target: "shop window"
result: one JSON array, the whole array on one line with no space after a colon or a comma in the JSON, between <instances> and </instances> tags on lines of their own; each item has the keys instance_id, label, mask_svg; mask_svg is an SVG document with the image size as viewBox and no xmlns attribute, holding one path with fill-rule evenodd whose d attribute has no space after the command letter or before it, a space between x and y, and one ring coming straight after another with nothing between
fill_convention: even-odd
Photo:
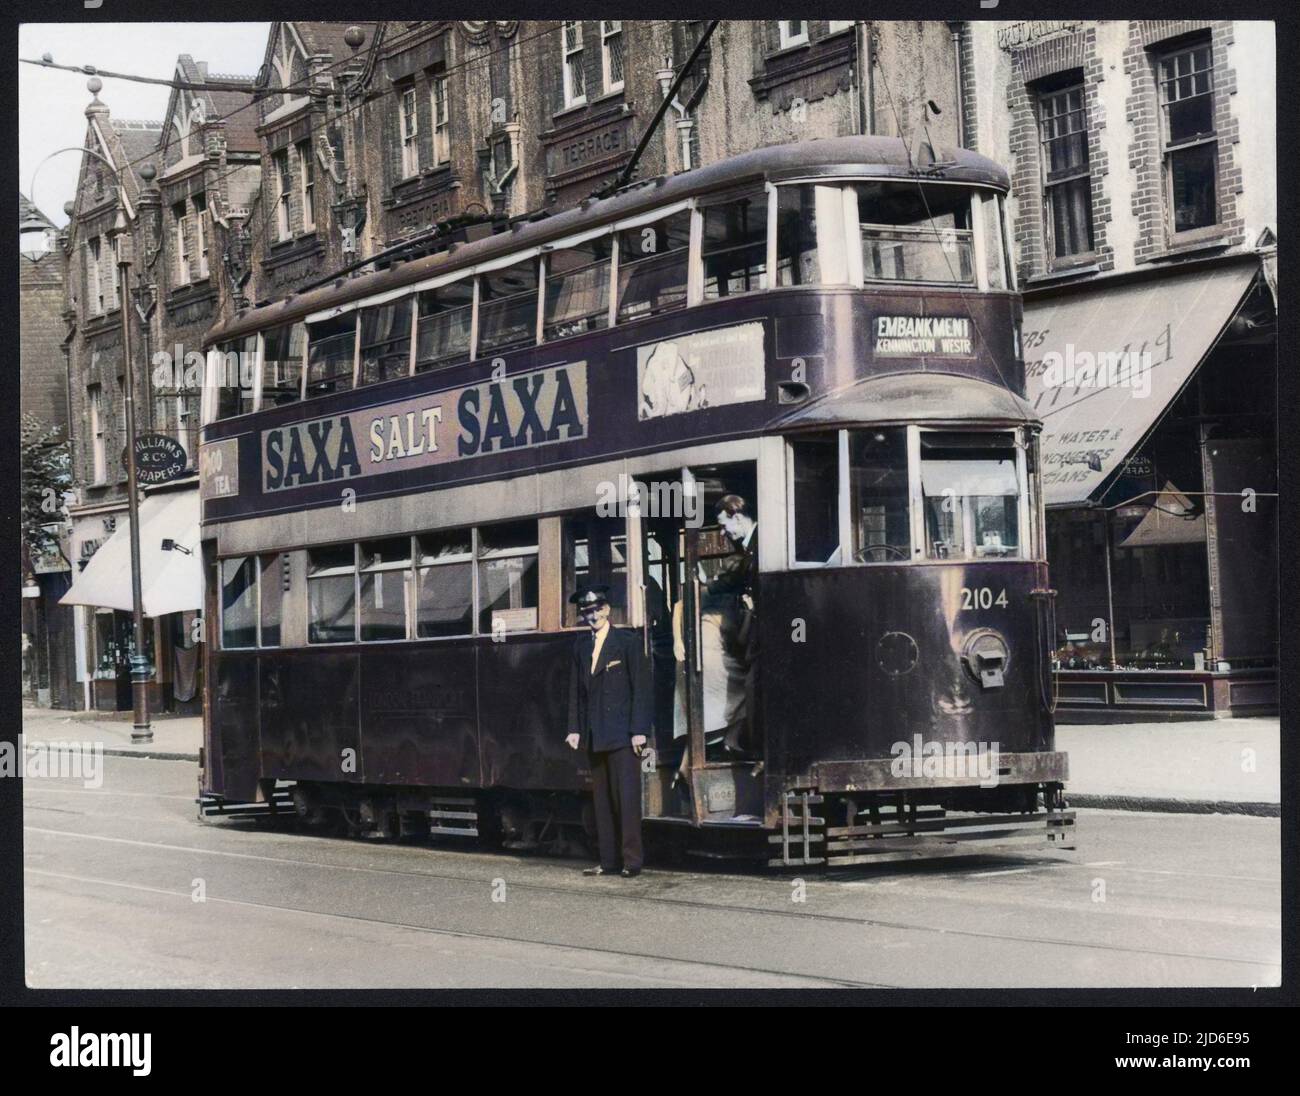
<instances>
[{"instance_id":1,"label":"shop window","mask_svg":"<svg viewBox=\"0 0 1300 1096\"><path fill-rule=\"evenodd\" d=\"M691 213L684 210L649 224L621 230L618 235L618 322L644 318L686 306L687 296Z\"/></svg>"},{"instance_id":2,"label":"shop window","mask_svg":"<svg viewBox=\"0 0 1300 1096\"><path fill-rule=\"evenodd\" d=\"M853 558L856 562L869 563L903 562L911 559L910 504L906 433L903 428L880 428L849 432L849 479L851 527Z\"/></svg>"},{"instance_id":3,"label":"shop window","mask_svg":"<svg viewBox=\"0 0 1300 1096\"><path fill-rule=\"evenodd\" d=\"M307 590L308 594L308 642L314 644L355 642L356 600L356 570L354 546L350 544L308 550Z\"/></svg>"},{"instance_id":4,"label":"shop window","mask_svg":"<svg viewBox=\"0 0 1300 1096\"><path fill-rule=\"evenodd\" d=\"M537 629L538 623L538 548L537 521L531 520L481 528L478 535L478 591L479 633L496 634Z\"/></svg>"},{"instance_id":5,"label":"shop window","mask_svg":"<svg viewBox=\"0 0 1300 1096\"><path fill-rule=\"evenodd\" d=\"M1216 185L1217 167L1217 139L1214 120L1212 52L1209 40L1161 54L1157 58L1161 107L1165 185L1170 219L1175 233L1211 226L1218 221Z\"/></svg>"},{"instance_id":6,"label":"shop window","mask_svg":"<svg viewBox=\"0 0 1300 1096\"><path fill-rule=\"evenodd\" d=\"M473 281L469 278L421 292L418 297L416 372L421 372L469 360L473 296Z\"/></svg>"},{"instance_id":7,"label":"shop window","mask_svg":"<svg viewBox=\"0 0 1300 1096\"><path fill-rule=\"evenodd\" d=\"M546 340L559 339L608 327L611 236L601 236L574 246L548 253L546 257L546 280L543 333Z\"/></svg>"},{"instance_id":8,"label":"shop window","mask_svg":"<svg viewBox=\"0 0 1300 1096\"><path fill-rule=\"evenodd\" d=\"M766 251L767 229L767 193L762 190L757 190L703 209L702 255L704 274L704 299L712 299L734 296L767 288Z\"/></svg>"},{"instance_id":9,"label":"shop window","mask_svg":"<svg viewBox=\"0 0 1300 1096\"><path fill-rule=\"evenodd\" d=\"M363 642L407 639L407 592L411 579L411 541L408 536L363 542L359 545L359 618L360 638Z\"/></svg>"},{"instance_id":10,"label":"shop window","mask_svg":"<svg viewBox=\"0 0 1300 1096\"><path fill-rule=\"evenodd\" d=\"M356 349L357 317L353 310L340 316L308 325L307 397L311 397L352 389Z\"/></svg>"},{"instance_id":11,"label":"shop window","mask_svg":"<svg viewBox=\"0 0 1300 1096\"><path fill-rule=\"evenodd\" d=\"M1016 449L1009 435L935 432L921 431L921 476L928 559L967 559L1019 557L1019 498Z\"/></svg>"},{"instance_id":12,"label":"shop window","mask_svg":"<svg viewBox=\"0 0 1300 1096\"><path fill-rule=\"evenodd\" d=\"M580 623L576 606L568 602L567 595L583 584L603 584L609 586L610 620L615 625L627 624L627 588L626 523L622 517L599 517L590 511L564 516L562 524L563 589L565 593L564 626L573 628Z\"/></svg>"},{"instance_id":13,"label":"shop window","mask_svg":"<svg viewBox=\"0 0 1300 1096\"><path fill-rule=\"evenodd\" d=\"M221 632L223 649L253 648L257 646L258 603L257 592L257 561L255 557L240 557L221 560Z\"/></svg>"},{"instance_id":14,"label":"shop window","mask_svg":"<svg viewBox=\"0 0 1300 1096\"><path fill-rule=\"evenodd\" d=\"M791 505L793 513L793 557L796 563L833 564L840 562L839 517L839 440L837 432L799 437L790 443L791 465Z\"/></svg>"},{"instance_id":15,"label":"shop window","mask_svg":"<svg viewBox=\"0 0 1300 1096\"><path fill-rule=\"evenodd\" d=\"M479 275L478 338L477 358L506 350L536 343L537 300L538 290L537 259L530 259L499 270Z\"/></svg>"},{"instance_id":16,"label":"shop window","mask_svg":"<svg viewBox=\"0 0 1300 1096\"><path fill-rule=\"evenodd\" d=\"M975 280L970 212L970 189L950 186L872 182L855 184L865 280L974 285Z\"/></svg>"},{"instance_id":17,"label":"shop window","mask_svg":"<svg viewBox=\"0 0 1300 1096\"><path fill-rule=\"evenodd\" d=\"M416 601L416 638L429 638L471 635L474 623L473 600L473 562L472 535L470 529L420 535L417 539Z\"/></svg>"},{"instance_id":18,"label":"shop window","mask_svg":"<svg viewBox=\"0 0 1300 1096\"><path fill-rule=\"evenodd\" d=\"M361 310L360 325L361 384L369 384L409 375L410 369L411 310L413 306L410 297Z\"/></svg>"},{"instance_id":19,"label":"shop window","mask_svg":"<svg viewBox=\"0 0 1300 1096\"><path fill-rule=\"evenodd\" d=\"M1038 101L1040 136L1042 151L1044 196L1051 255L1059 259L1092 252L1094 246L1093 237L1092 204L1088 144L1088 127L1084 85L1080 82L1070 87L1041 93Z\"/></svg>"},{"instance_id":20,"label":"shop window","mask_svg":"<svg viewBox=\"0 0 1300 1096\"><path fill-rule=\"evenodd\" d=\"M264 335L264 357L261 376L261 407L278 406L300 400L306 327L301 323L283 325L266 331Z\"/></svg>"}]
</instances>

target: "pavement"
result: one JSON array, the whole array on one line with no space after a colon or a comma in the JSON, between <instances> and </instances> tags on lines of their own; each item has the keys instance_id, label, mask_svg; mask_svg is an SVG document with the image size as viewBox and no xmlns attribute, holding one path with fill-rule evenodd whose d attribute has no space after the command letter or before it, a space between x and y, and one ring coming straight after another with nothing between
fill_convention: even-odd
<instances>
[{"instance_id":1,"label":"pavement","mask_svg":"<svg viewBox=\"0 0 1300 1096\"><path fill-rule=\"evenodd\" d=\"M1202 721L1059 726L1056 732L1057 749L1069 753L1070 775L1066 794L1072 806L1186 813L1225 813L1280 817L1280 720L1274 717ZM24 707L23 732L27 743L74 740L101 743L105 755L196 761L202 740L202 718L161 716L153 720L153 743L146 745L132 744L130 712L119 718L100 712L75 712Z\"/></svg>"}]
</instances>

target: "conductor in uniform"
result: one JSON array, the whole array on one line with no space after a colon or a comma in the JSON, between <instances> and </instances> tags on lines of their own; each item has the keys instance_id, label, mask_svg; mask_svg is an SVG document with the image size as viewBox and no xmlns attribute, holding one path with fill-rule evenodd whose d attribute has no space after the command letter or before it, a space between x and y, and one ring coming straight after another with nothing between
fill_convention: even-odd
<instances>
[{"instance_id":1,"label":"conductor in uniform","mask_svg":"<svg viewBox=\"0 0 1300 1096\"><path fill-rule=\"evenodd\" d=\"M590 760L600 864L584 871L586 875L620 874L629 878L641 873L643 858L641 829L642 817L640 759L652 728L654 699L651 672L638 631L611 627L607 585L581 586L569 599L590 631L575 641L571 673L568 745L575 750L585 749Z\"/></svg>"}]
</instances>

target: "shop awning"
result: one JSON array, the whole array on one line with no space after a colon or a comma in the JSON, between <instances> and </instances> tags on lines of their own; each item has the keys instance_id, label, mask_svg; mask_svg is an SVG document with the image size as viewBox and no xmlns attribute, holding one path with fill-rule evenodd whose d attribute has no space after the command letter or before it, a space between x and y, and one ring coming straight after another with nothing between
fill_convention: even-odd
<instances>
[{"instance_id":1,"label":"shop awning","mask_svg":"<svg viewBox=\"0 0 1300 1096\"><path fill-rule=\"evenodd\" d=\"M1026 302L1023 328L1028 399L1043 421L1042 443L1044 495L1048 507L1093 501L1178 395L1228 324L1259 271L1258 259L1195 272L1175 273L1153 280L1112 286L1082 287L1077 292Z\"/></svg>"},{"instance_id":2,"label":"shop awning","mask_svg":"<svg viewBox=\"0 0 1300 1096\"><path fill-rule=\"evenodd\" d=\"M202 609L202 571L199 550L199 501L197 488L145 497L140 506L141 538L141 575L144 615L153 618L180 611ZM74 576L72 588L60 599L60 604L96 606L131 611L133 607L131 575L129 519L119 519L116 530L89 560L84 570ZM190 555L175 548L165 551L160 547L165 538L190 551Z\"/></svg>"}]
</instances>

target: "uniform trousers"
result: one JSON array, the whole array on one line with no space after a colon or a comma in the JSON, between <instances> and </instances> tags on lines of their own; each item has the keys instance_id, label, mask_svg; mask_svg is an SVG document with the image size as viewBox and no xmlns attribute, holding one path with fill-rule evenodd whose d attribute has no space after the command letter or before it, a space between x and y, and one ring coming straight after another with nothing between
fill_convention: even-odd
<instances>
[{"instance_id":1,"label":"uniform trousers","mask_svg":"<svg viewBox=\"0 0 1300 1096\"><path fill-rule=\"evenodd\" d=\"M618 871L620 867L640 871L643 861L641 780L638 759L631 746L614 750L590 752L594 805L600 862L606 872ZM621 848L621 866L618 854Z\"/></svg>"}]
</instances>

